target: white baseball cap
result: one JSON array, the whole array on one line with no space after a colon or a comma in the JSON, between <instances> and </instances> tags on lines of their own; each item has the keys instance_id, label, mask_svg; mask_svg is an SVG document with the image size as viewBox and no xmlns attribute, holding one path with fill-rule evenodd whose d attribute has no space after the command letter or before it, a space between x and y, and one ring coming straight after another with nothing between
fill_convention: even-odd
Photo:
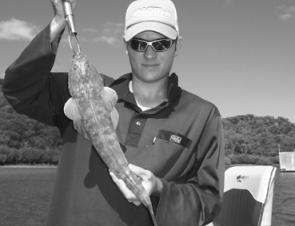
<instances>
[{"instance_id":1,"label":"white baseball cap","mask_svg":"<svg viewBox=\"0 0 295 226\"><path fill-rule=\"evenodd\" d=\"M175 40L179 35L179 29L178 25L177 12L174 3L170 0L136 0L131 3L127 9L125 19L125 24L124 37L125 41L129 41L131 39L136 35L144 31L148 31L148 30L157 32L171 39Z\"/></svg>"}]
</instances>

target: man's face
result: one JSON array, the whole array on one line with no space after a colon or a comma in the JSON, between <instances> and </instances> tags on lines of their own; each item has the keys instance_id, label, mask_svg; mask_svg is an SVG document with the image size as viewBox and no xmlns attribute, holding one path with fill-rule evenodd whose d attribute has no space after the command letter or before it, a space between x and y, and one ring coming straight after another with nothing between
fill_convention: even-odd
<instances>
[{"instance_id":1,"label":"man's face","mask_svg":"<svg viewBox=\"0 0 295 226\"><path fill-rule=\"evenodd\" d=\"M150 45L142 52L138 52L132 49L129 43L127 43L127 49L130 63L132 72L135 77L140 80L144 82L151 83L156 82L168 76L170 72L173 62L175 56L176 48L176 42L173 42L172 46L168 50L161 52L156 52ZM156 32L150 31L144 31L133 38L144 40L147 41L151 41L166 38L166 37Z\"/></svg>"}]
</instances>

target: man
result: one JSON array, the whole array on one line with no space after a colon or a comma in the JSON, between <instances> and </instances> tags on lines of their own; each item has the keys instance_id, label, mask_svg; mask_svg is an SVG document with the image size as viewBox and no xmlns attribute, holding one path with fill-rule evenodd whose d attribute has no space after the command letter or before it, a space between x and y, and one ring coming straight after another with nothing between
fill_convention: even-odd
<instances>
[{"instance_id":1,"label":"man","mask_svg":"<svg viewBox=\"0 0 295 226\"><path fill-rule=\"evenodd\" d=\"M116 80L104 75L105 85L115 90L119 97L116 107L119 113L119 122L117 128L118 139L128 160L131 164L130 168L143 178L143 183L151 197L159 226L190 226L203 225L212 221L219 211L223 187L223 159L222 130L220 114L214 105L180 88L177 75L170 72L178 48L179 34L176 9L171 0L138 0L131 3L126 12L124 38L132 72L122 76ZM50 72L54 63L56 48L66 24L61 0L51 0L55 14L50 24L40 33L33 40L14 63L7 69L3 88L4 94L17 111L43 122L58 126L64 139L64 149L59 163L55 188L47 225L58 226L76 225L129 226L151 226L152 222L146 209L126 187L123 182L110 174L89 141L82 138L73 128L72 121L65 116L63 106L70 97L67 87L67 73L54 73Z\"/></svg>"}]
</instances>

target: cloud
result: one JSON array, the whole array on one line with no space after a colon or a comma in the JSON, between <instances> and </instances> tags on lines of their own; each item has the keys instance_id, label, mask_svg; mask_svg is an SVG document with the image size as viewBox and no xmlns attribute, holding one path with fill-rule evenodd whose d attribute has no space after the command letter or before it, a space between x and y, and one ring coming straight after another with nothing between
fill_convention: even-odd
<instances>
[{"instance_id":1,"label":"cloud","mask_svg":"<svg viewBox=\"0 0 295 226\"><path fill-rule=\"evenodd\" d=\"M30 40L36 35L38 28L38 27L25 21L14 18L9 19L11 20L1 21L0 22L0 39L9 40Z\"/></svg>"},{"instance_id":2,"label":"cloud","mask_svg":"<svg viewBox=\"0 0 295 226\"><path fill-rule=\"evenodd\" d=\"M122 45L123 44L122 40L123 32L123 24L119 23L107 22L108 23L104 24L103 29L104 30L100 31L98 29L90 27L84 28L81 31L78 38L79 40L84 42L99 43L105 43L113 47L118 47ZM63 41L67 41L67 38L66 40Z\"/></svg>"},{"instance_id":3,"label":"cloud","mask_svg":"<svg viewBox=\"0 0 295 226\"><path fill-rule=\"evenodd\" d=\"M103 42L115 47L122 45L123 26L123 24L119 23L115 23L109 22L104 25L104 28L102 32L102 35L93 39L92 41L95 43L96 42ZM95 31L95 29L91 29L88 31Z\"/></svg>"},{"instance_id":4,"label":"cloud","mask_svg":"<svg viewBox=\"0 0 295 226\"><path fill-rule=\"evenodd\" d=\"M225 0L225 4L228 5L229 5L233 4L233 0Z\"/></svg>"},{"instance_id":5,"label":"cloud","mask_svg":"<svg viewBox=\"0 0 295 226\"><path fill-rule=\"evenodd\" d=\"M116 37L108 36L101 36L99 37L94 39L93 42L104 42L112 46L117 46L121 45L121 41L119 41Z\"/></svg>"},{"instance_id":6,"label":"cloud","mask_svg":"<svg viewBox=\"0 0 295 226\"><path fill-rule=\"evenodd\" d=\"M215 0L216 2L221 3L224 7L228 7L229 8L234 7L234 0Z\"/></svg>"},{"instance_id":7,"label":"cloud","mask_svg":"<svg viewBox=\"0 0 295 226\"><path fill-rule=\"evenodd\" d=\"M288 21L293 18L295 18L295 6L293 5L287 7L286 6L282 6L278 7L279 11L279 19L283 21Z\"/></svg>"},{"instance_id":8,"label":"cloud","mask_svg":"<svg viewBox=\"0 0 295 226\"><path fill-rule=\"evenodd\" d=\"M98 30L94 28L88 27L89 28L84 28L83 27L82 32L93 33L97 33L98 31Z\"/></svg>"}]
</instances>

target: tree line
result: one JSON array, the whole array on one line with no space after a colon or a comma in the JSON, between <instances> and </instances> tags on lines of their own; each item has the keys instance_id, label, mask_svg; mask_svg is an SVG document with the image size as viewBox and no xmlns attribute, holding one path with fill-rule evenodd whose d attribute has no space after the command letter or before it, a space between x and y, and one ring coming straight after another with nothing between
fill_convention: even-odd
<instances>
[{"instance_id":1,"label":"tree line","mask_svg":"<svg viewBox=\"0 0 295 226\"><path fill-rule=\"evenodd\" d=\"M275 118L271 116L260 117L249 114L224 118L222 120L224 130L225 160L226 164L254 164L273 165L279 163L278 154L278 144L282 151L295 151L295 124L290 122L288 119L281 117ZM62 141L58 129L36 121L24 115L16 113L12 107L6 101L1 90L1 80L0 83L0 164L57 164L62 150Z\"/></svg>"},{"instance_id":2,"label":"tree line","mask_svg":"<svg viewBox=\"0 0 295 226\"><path fill-rule=\"evenodd\" d=\"M268 165L279 164L279 159L278 155L280 146L281 151L287 151L285 152L295 151L295 124L290 122L288 119L281 117L275 118L271 116L258 117L250 114L244 115L226 118L223 119L224 134L225 140L225 153L227 164L264 164Z\"/></svg>"}]
</instances>

